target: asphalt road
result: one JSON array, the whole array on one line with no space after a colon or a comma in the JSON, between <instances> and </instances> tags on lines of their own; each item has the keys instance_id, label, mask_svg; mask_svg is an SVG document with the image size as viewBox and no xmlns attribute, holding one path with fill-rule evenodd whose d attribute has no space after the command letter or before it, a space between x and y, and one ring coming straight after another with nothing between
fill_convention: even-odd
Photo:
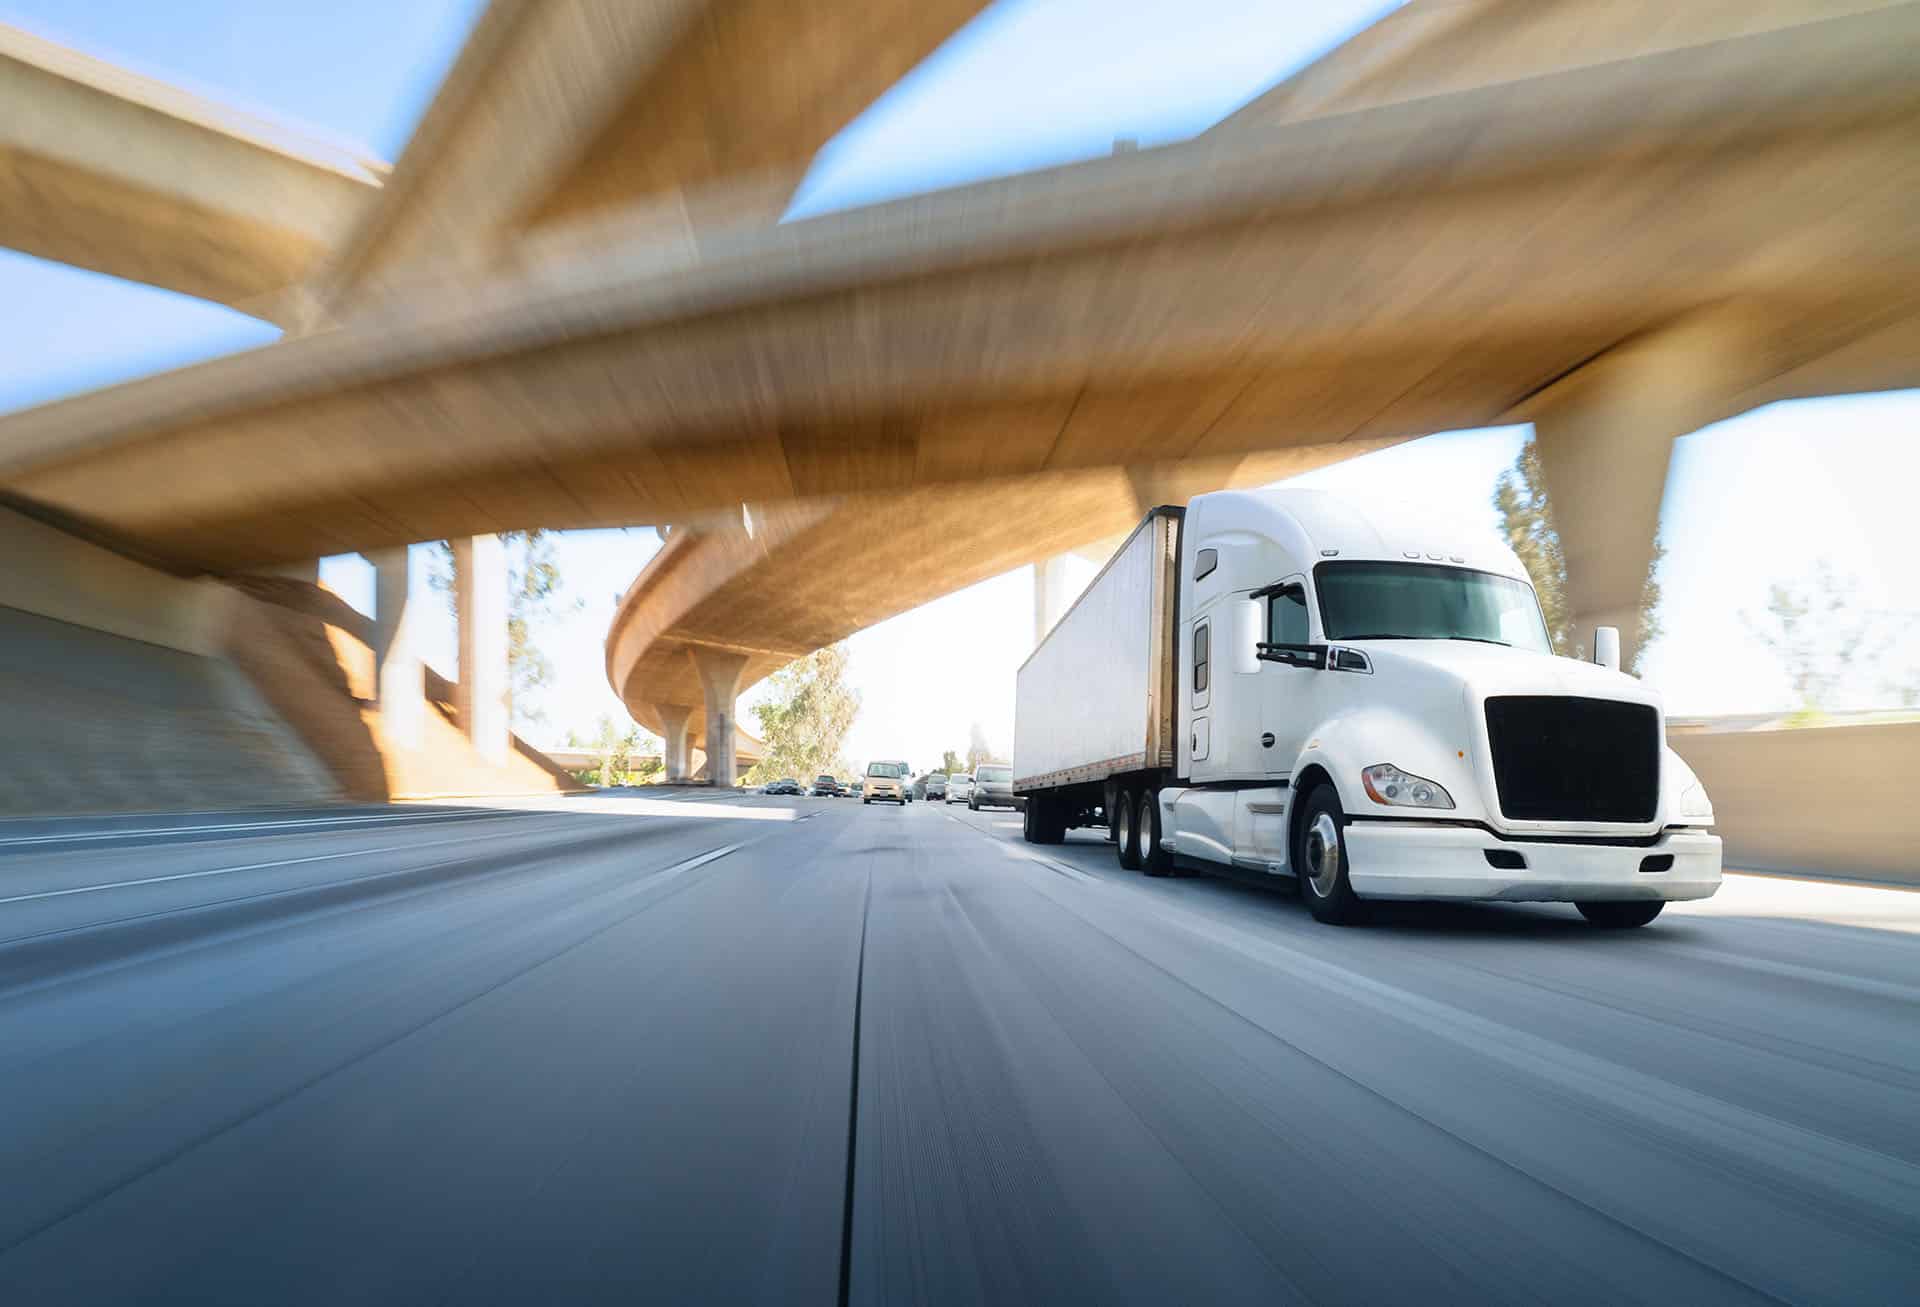
<instances>
[{"instance_id":1,"label":"asphalt road","mask_svg":"<svg viewBox=\"0 0 1920 1307\"><path fill-rule=\"evenodd\" d=\"M1290 894L1205 878L1155 882L1118 870L1101 842L1029 850L1010 815L727 796L570 801L503 809L407 808L0 825L0 1303L858 1302L1894 1302L1920 1299L1920 893L1744 878L1636 933L1595 932L1562 907L1397 908L1364 930L1319 927Z\"/></svg>"}]
</instances>

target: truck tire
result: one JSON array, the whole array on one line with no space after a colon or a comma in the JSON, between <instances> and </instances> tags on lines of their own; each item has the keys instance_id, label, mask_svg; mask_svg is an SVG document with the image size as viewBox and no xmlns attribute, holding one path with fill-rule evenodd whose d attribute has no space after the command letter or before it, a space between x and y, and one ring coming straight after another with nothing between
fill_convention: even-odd
<instances>
[{"instance_id":1,"label":"truck tire","mask_svg":"<svg viewBox=\"0 0 1920 1307\"><path fill-rule=\"evenodd\" d=\"M1023 814L1023 835L1027 842L1038 844L1061 844L1065 835L1064 814L1056 799L1036 794L1028 797Z\"/></svg>"},{"instance_id":2,"label":"truck tire","mask_svg":"<svg viewBox=\"0 0 1920 1307\"><path fill-rule=\"evenodd\" d=\"M1126 869L1138 869L1141 865L1141 842L1138 821L1140 813L1139 796L1131 789L1122 789L1116 797L1116 849L1119 865Z\"/></svg>"},{"instance_id":3,"label":"truck tire","mask_svg":"<svg viewBox=\"0 0 1920 1307\"><path fill-rule=\"evenodd\" d=\"M1314 917L1325 924L1354 925L1363 919L1365 905L1354 894L1350 886L1344 816L1336 792L1330 784L1322 783L1307 793L1293 837L1292 857L1302 896Z\"/></svg>"},{"instance_id":4,"label":"truck tire","mask_svg":"<svg viewBox=\"0 0 1920 1307\"><path fill-rule=\"evenodd\" d=\"M1171 877L1176 873L1171 853L1164 848L1162 842L1162 824L1157 791L1149 790L1142 794L1137 810L1139 814L1135 825L1141 848L1141 864L1147 876L1154 877Z\"/></svg>"},{"instance_id":5,"label":"truck tire","mask_svg":"<svg viewBox=\"0 0 1920 1307\"><path fill-rule=\"evenodd\" d=\"M1664 908L1664 900L1628 900L1624 901L1580 901L1574 904L1583 917L1594 926L1606 929L1623 929L1643 926L1654 920Z\"/></svg>"}]
</instances>

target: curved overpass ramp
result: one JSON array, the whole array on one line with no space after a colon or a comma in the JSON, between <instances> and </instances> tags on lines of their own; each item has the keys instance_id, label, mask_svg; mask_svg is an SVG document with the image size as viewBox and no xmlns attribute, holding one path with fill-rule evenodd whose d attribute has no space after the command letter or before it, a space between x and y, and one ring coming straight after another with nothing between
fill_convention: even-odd
<instances>
[{"instance_id":1,"label":"curved overpass ramp","mask_svg":"<svg viewBox=\"0 0 1920 1307\"><path fill-rule=\"evenodd\" d=\"M884 496L748 509L746 519L721 527L675 530L629 589L610 627L607 645L608 680L635 718L667 739L670 759L676 748L711 750L739 691L793 660L933 599L1007 571L1110 538L1131 528L1147 505L1184 501L1203 489L1268 482L1380 446L1374 442L1182 464L1044 474Z\"/></svg>"}]
</instances>

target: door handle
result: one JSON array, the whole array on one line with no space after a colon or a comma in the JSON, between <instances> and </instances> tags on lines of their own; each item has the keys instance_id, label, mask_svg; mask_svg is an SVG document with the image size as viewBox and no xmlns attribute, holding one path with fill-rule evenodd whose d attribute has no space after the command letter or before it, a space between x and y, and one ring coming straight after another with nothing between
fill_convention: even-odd
<instances>
[{"instance_id":1,"label":"door handle","mask_svg":"<svg viewBox=\"0 0 1920 1307\"><path fill-rule=\"evenodd\" d=\"M1263 747L1269 748L1273 747L1275 740L1274 734L1270 732L1262 733L1261 740Z\"/></svg>"}]
</instances>

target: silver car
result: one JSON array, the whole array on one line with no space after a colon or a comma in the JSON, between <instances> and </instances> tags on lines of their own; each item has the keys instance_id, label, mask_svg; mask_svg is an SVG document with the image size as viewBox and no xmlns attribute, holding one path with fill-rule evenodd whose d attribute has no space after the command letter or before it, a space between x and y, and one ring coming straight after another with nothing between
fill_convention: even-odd
<instances>
[{"instance_id":1,"label":"silver car","mask_svg":"<svg viewBox=\"0 0 1920 1307\"><path fill-rule=\"evenodd\" d=\"M949 805L958 802L970 802L973 779L970 773L956 772L949 775L946 783L944 801Z\"/></svg>"},{"instance_id":2,"label":"silver car","mask_svg":"<svg viewBox=\"0 0 1920 1307\"><path fill-rule=\"evenodd\" d=\"M1018 809L1022 802L1012 791L1012 770L1011 766L986 764L976 769L968 800L969 810L978 811L984 807L1002 807Z\"/></svg>"}]
</instances>

